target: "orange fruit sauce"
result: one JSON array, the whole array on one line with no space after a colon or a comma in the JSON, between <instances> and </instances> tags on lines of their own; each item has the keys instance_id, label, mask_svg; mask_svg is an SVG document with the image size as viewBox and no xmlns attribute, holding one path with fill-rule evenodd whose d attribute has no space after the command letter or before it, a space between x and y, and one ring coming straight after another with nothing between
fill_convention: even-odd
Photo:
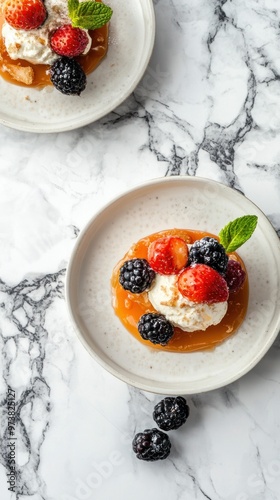
<instances>
[{"instance_id":1,"label":"orange fruit sauce","mask_svg":"<svg viewBox=\"0 0 280 500\"><path fill-rule=\"evenodd\" d=\"M247 273L245 282L242 288L237 292L229 294L228 307L227 313L219 324L210 326L204 331L200 330L193 332L186 332L177 327L174 328L175 333L166 346L155 344L144 340L140 335L137 328L138 321L143 314L150 312L156 312L149 300L147 291L140 294L133 294L123 289L119 282L119 272L120 268L125 261L134 258L147 258L148 247L151 242L159 238L166 236L177 236L185 240L187 244L191 244L195 241L204 237L209 236L218 239L216 235L206 232L184 229L172 229L155 233L139 240L136 244L132 246L123 258L115 267L113 271L111 280L112 294L112 304L116 314L119 318L127 330L138 340L142 343L154 349L173 352L188 352L212 349L234 334L244 320L248 306L249 292ZM229 254L230 259L238 260L246 272L245 266L241 258L235 253Z\"/></svg>"},{"instance_id":2,"label":"orange fruit sauce","mask_svg":"<svg viewBox=\"0 0 280 500\"><path fill-rule=\"evenodd\" d=\"M30 62L20 59L12 60L7 53L2 36L1 36L4 19L0 7L0 74L7 82L24 87L33 87L42 88L48 85L52 85L48 72L50 66L43 64L31 64ZM89 30L89 34L92 40L92 44L89 52L85 55L74 57L81 65L85 73L88 74L95 70L106 54L108 49L108 33L109 29L107 24L96 30ZM5 63L21 66L31 66L34 72L34 78L32 84L27 85L16 80L6 71L4 69Z\"/></svg>"}]
</instances>

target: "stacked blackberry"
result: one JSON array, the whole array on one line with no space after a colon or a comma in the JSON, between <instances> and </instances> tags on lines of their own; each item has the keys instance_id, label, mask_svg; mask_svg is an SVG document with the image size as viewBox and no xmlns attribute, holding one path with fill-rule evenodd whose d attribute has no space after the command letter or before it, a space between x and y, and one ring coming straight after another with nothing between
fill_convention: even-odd
<instances>
[{"instance_id":1,"label":"stacked blackberry","mask_svg":"<svg viewBox=\"0 0 280 500\"><path fill-rule=\"evenodd\" d=\"M195 241L191 247L189 252L189 256L188 265L199 264L205 264L214 269L222 275L224 275L226 271L228 262L228 257L224 248L215 238L207 237L202 238L202 239Z\"/></svg>"},{"instance_id":2,"label":"stacked blackberry","mask_svg":"<svg viewBox=\"0 0 280 500\"><path fill-rule=\"evenodd\" d=\"M154 407L153 418L156 423L161 430L156 428L148 429L136 434L132 443L132 447L138 459L149 461L162 460L168 457L171 449L171 444L169 436L162 430L167 431L178 429L185 423L189 415L189 407L184 397L179 396L177 397L167 397L162 400Z\"/></svg>"}]
</instances>

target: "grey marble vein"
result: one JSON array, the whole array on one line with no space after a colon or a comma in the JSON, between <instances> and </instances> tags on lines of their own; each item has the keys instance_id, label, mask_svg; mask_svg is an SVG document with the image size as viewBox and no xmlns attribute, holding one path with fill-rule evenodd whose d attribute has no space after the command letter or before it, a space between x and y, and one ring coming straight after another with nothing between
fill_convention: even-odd
<instances>
[{"instance_id":1,"label":"grey marble vein","mask_svg":"<svg viewBox=\"0 0 280 500\"><path fill-rule=\"evenodd\" d=\"M51 389L45 379L44 370L45 346L48 337L48 333L44 326L46 313L48 308L56 298L63 298L63 278L66 271L63 270L54 274L32 279L26 279L14 286L10 286L1 281L0 286L1 308L0 331L0 338L2 354L1 415L1 462L9 471L8 452L7 445L9 441L7 399L9 391L15 391L15 429L17 454L25 458L23 467L17 462L16 477L16 495L17 499L22 495L30 495L40 492L44 496L45 486L39 475L38 470L40 463L40 452L49 424L49 414L51 410L51 402L50 397Z\"/></svg>"}]
</instances>

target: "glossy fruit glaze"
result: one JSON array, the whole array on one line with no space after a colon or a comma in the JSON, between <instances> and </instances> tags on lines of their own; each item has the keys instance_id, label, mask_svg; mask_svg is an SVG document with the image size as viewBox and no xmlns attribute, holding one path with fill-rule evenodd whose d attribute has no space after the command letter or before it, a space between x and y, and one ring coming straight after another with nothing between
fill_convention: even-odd
<instances>
[{"instance_id":1,"label":"glossy fruit glaze","mask_svg":"<svg viewBox=\"0 0 280 500\"><path fill-rule=\"evenodd\" d=\"M245 317L248 305L249 291L248 281L247 276L243 287L237 293L230 293L228 303L228 309L226 314L219 324L211 326L204 331L186 332L176 327L174 335L166 346L156 345L143 340L138 331L137 324L141 316L148 312L155 312L155 310L149 301L147 292L140 294L133 294L123 289L118 280L119 270L122 265L126 260L134 258L147 258L147 253L149 244L158 238L166 236L177 236L185 240L187 244L191 244L205 236L218 237L210 233L192 230L176 229L172 229L152 234L140 240L134 245L129 250L123 258L116 266L113 271L111 282L112 288L112 302L115 312L127 330L137 338L142 343L154 349L175 352L188 352L211 349L220 344L234 333L242 323ZM246 271L244 264L240 257L235 253L229 255L230 259L234 259L239 261L245 271Z\"/></svg>"},{"instance_id":2,"label":"glossy fruit glaze","mask_svg":"<svg viewBox=\"0 0 280 500\"><path fill-rule=\"evenodd\" d=\"M41 88L52 84L48 72L50 66L48 65L40 64L36 65L20 59L16 60L12 60L7 54L2 37L0 36L0 74L4 79L13 84L26 87L34 87ZM89 51L86 55L77 57L75 58L81 65L86 74L88 74L95 70L106 54L108 49L108 24L98 29L88 32L92 40L92 44ZM10 64L22 66L29 66L33 68L34 74L33 84L29 85L16 81L8 72L3 70L4 64ZM3 16L0 10L0 33L2 33Z\"/></svg>"}]
</instances>

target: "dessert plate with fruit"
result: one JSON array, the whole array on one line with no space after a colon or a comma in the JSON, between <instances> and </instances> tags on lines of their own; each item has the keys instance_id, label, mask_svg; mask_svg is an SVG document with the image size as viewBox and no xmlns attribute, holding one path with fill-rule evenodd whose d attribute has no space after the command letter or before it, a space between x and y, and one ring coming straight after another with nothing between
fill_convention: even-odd
<instances>
[{"instance_id":1,"label":"dessert plate with fruit","mask_svg":"<svg viewBox=\"0 0 280 500\"><path fill-rule=\"evenodd\" d=\"M34 132L56 132L74 129L92 122L104 116L123 102L138 84L148 65L154 44L155 26L154 13L152 0L132 0L128 3L122 0L23 0L0 0L0 88L1 92L0 105L0 123L17 129Z\"/></svg>"},{"instance_id":2,"label":"dessert plate with fruit","mask_svg":"<svg viewBox=\"0 0 280 500\"><path fill-rule=\"evenodd\" d=\"M182 394L202 392L226 385L244 375L260 361L276 338L280 328L280 244L276 233L266 217L256 205L238 192L217 182L197 177L171 177L153 180L127 192L110 203L94 216L79 236L67 269L66 294L70 315L80 339L93 358L111 373L127 383L148 391L167 394Z\"/></svg>"}]
</instances>

